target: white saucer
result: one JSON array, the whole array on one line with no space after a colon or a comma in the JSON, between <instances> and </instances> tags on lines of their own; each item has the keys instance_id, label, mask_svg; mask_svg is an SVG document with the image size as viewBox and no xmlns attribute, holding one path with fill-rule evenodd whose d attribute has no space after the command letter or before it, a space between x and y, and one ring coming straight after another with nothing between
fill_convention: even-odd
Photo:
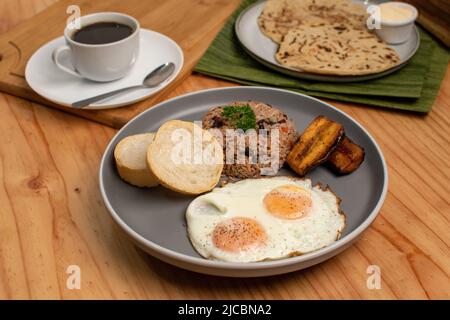
<instances>
[{"instance_id":1,"label":"white saucer","mask_svg":"<svg viewBox=\"0 0 450 320\"><path fill-rule=\"evenodd\" d=\"M166 36L150 30L140 29L141 39L139 57L129 74L123 78L116 81L105 83L100 83L75 77L62 71L55 66L52 60L52 53L55 48L65 43L63 36L49 42L36 51L27 63L25 74L26 79L30 87L41 96L60 105L69 106L74 102L106 92L125 87L140 84L146 75L153 69L166 62L172 62L176 65L175 71L169 79L156 88L140 89L106 99L86 107L85 109L105 109L118 107L133 103L144 99L160 91L176 78L183 66L183 53L180 47L172 40Z\"/></svg>"}]
</instances>

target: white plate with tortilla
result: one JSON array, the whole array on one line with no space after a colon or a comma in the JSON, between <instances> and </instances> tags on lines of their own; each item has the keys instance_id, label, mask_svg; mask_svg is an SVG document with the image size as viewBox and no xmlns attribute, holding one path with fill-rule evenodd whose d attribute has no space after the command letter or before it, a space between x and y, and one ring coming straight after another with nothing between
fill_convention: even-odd
<instances>
[{"instance_id":1,"label":"white plate with tortilla","mask_svg":"<svg viewBox=\"0 0 450 320\"><path fill-rule=\"evenodd\" d=\"M278 50L279 45L266 36L259 28L257 20L267 2L264 0L251 5L242 12L237 19L235 25L235 31L238 39L242 46L249 55L264 65L274 70L294 77L317 81L342 82L355 82L379 78L394 72L406 65L408 61L412 58L418 49L420 44L420 38L418 30L415 26L410 37L406 42L396 45L389 45L389 47L395 50L401 59L397 64L390 68L381 72L364 75L332 75L306 72L283 65L276 60L275 55ZM386 1L371 1L371 3L381 3ZM362 4L364 1L354 1Z\"/></svg>"}]
</instances>

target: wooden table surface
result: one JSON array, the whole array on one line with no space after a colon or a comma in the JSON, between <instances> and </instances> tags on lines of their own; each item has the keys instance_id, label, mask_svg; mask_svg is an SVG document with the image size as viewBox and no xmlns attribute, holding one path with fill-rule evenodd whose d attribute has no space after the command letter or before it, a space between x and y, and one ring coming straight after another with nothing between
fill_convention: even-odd
<instances>
[{"instance_id":1,"label":"wooden table surface","mask_svg":"<svg viewBox=\"0 0 450 320\"><path fill-rule=\"evenodd\" d=\"M72 299L76 298L133 299L206 299L210 298L311 299L318 298L395 299L450 298L450 176L450 128L450 73L448 71L432 112L426 116L374 108L330 102L363 124L380 144L389 166L389 193L379 216L372 225L353 246L333 259L309 269L285 275L255 279L229 279L197 274L176 268L154 259L135 247L114 224L102 202L98 188L98 173L100 158L107 144L115 133L114 129L5 94L0 94L0 299ZM0 33L50 5L57 0L2 0L0 4ZM197 75L193 75L171 93L169 97L206 88L233 85ZM81 290L71 290L66 287L68 265L79 265L81 272ZM379 266L381 273L381 289L369 289L367 268L371 265Z\"/></svg>"}]
</instances>

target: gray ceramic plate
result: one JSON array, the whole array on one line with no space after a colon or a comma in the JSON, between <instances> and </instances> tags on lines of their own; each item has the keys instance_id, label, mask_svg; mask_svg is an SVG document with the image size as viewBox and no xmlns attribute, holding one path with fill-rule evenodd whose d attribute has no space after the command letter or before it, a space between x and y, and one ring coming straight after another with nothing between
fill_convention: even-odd
<instances>
[{"instance_id":1,"label":"gray ceramic plate","mask_svg":"<svg viewBox=\"0 0 450 320\"><path fill-rule=\"evenodd\" d=\"M418 49L420 44L420 36L415 26L410 38L404 43L396 45L389 45L400 55L400 63L392 68L382 72L368 75L354 76L339 76L325 75L303 72L296 69L284 66L275 59L275 54L278 49L278 45L261 32L257 23L257 19L264 7L266 1L260 1L246 8L238 17L235 24L235 31L238 39L242 46L248 54L261 63L266 66L277 71L294 77L318 81L341 82L355 82L378 78L389 74L403 67L414 55ZM371 4L386 2L385 1L370 1ZM355 0L355 2L363 2L361 1Z\"/></svg>"},{"instance_id":2,"label":"gray ceramic plate","mask_svg":"<svg viewBox=\"0 0 450 320\"><path fill-rule=\"evenodd\" d=\"M314 98L284 90L260 87L233 87L201 91L178 97L159 104L137 116L119 131L109 144L102 159L99 173L101 194L113 219L139 246L152 255L171 264L190 270L209 274L240 277L264 276L285 273L305 268L323 261L341 252L367 228L377 215L384 200L387 189L387 169L381 150L373 139L363 127L344 113L333 107ZM185 217L185 210L194 197L184 196L160 187L148 189L134 187L122 181L116 170L113 154L116 144L123 138L130 135L157 130L161 124L170 119L193 120L200 120L211 107L226 104L233 101L248 99L265 102L278 107L293 119L300 132L318 115L324 115L343 124L349 137L366 149L366 159L359 169L351 175L338 177L325 168L319 166L308 175L316 182L327 184L342 198L342 207L347 217L347 225L342 238L333 244L318 251L300 256L274 261L243 264L206 260L199 256L192 247L187 235ZM293 175L288 169L282 169L280 174Z\"/></svg>"}]
</instances>

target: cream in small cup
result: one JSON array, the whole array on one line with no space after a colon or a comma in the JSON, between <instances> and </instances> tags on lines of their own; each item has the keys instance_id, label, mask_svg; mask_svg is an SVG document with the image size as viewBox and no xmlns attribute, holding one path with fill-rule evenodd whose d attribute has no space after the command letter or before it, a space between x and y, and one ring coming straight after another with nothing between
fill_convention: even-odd
<instances>
[{"instance_id":1,"label":"cream in small cup","mask_svg":"<svg viewBox=\"0 0 450 320\"><path fill-rule=\"evenodd\" d=\"M72 75L100 82L106 82L116 80L122 78L129 72L136 61L139 53L139 32L140 26L138 21L134 18L124 14L112 12L101 12L80 17L81 28L77 29L73 29L66 27L64 34L66 44L55 49L53 53L53 60L58 68ZM61 55L65 52L69 53L72 67L65 65L61 63Z\"/></svg>"},{"instance_id":2,"label":"cream in small cup","mask_svg":"<svg viewBox=\"0 0 450 320\"><path fill-rule=\"evenodd\" d=\"M414 25L414 23L418 15L417 9L413 6L409 4L401 2L387 2L379 5L380 13L380 28L375 30L379 37L389 44L400 44L408 40L411 35Z\"/></svg>"}]
</instances>

